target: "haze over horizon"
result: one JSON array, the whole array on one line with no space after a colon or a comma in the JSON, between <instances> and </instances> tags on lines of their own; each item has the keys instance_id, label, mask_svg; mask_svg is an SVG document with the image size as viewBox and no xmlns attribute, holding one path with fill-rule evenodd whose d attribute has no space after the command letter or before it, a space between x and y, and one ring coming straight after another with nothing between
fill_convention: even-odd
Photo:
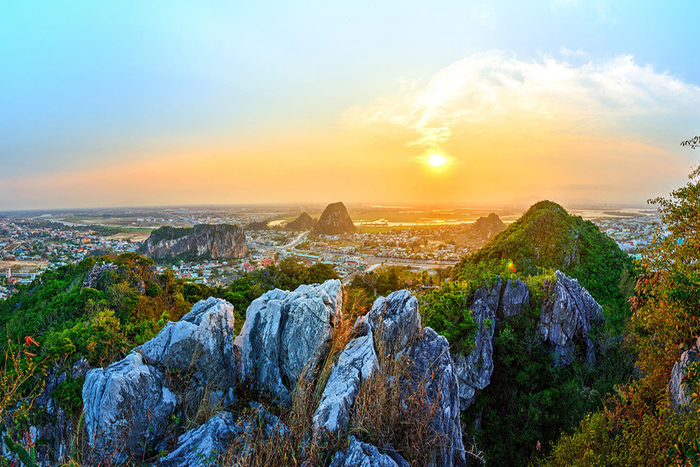
<instances>
[{"instance_id":1,"label":"haze over horizon","mask_svg":"<svg viewBox=\"0 0 700 467\"><path fill-rule=\"evenodd\" d=\"M699 156L678 143L697 134L700 127L700 63L695 58L700 39L695 30L700 4L688 1L665 5L576 0L521 2L364 2L360 4L216 2L45 2L29 4L12 0L0 6L0 184L0 210L179 205L314 202L413 204L502 204L549 198L562 204L639 204L683 184Z\"/></svg>"}]
</instances>

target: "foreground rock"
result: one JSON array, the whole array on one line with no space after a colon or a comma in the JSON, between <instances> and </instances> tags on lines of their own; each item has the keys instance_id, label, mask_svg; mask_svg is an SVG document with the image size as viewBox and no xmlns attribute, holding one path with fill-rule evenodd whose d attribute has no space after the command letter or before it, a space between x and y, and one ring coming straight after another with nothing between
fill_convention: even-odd
<instances>
[{"instance_id":1,"label":"foreground rock","mask_svg":"<svg viewBox=\"0 0 700 467\"><path fill-rule=\"evenodd\" d=\"M266 293L251 304L246 313L246 320L240 334L234 341L237 371L241 380L248 381L259 390L269 391L282 402L289 402L292 390L304 372L309 371L310 376L328 352L333 330L342 314L342 290L340 280L330 280L320 285L302 285L293 292L282 291L277 289Z\"/></svg>"},{"instance_id":2,"label":"foreground rock","mask_svg":"<svg viewBox=\"0 0 700 467\"><path fill-rule=\"evenodd\" d=\"M242 417L237 420L232 413L224 412L217 414L204 424L185 433L178 438L177 447L168 455L160 460L159 467L177 467L181 466L196 467L207 467L213 465L221 465L221 461L229 458L237 460L251 454L250 442L260 436L267 440L277 437L281 439L287 434L288 430L277 417L271 414L259 404L253 402L250 409Z\"/></svg>"},{"instance_id":3,"label":"foreground rock","mask_svg":"<svg viewBox=\"0 0 700 467\"><path fill-rule=\"evenodd\" d=\"M247 252L247 242L244 231L238 226L225 224L212 225L206 224L200 224L190 228L184 228L162 227L153 231L149 237L141 246L141 252L155 259L183 257L237 258L245 256Z\"/></svg>"},{"instance_id":4,"label":"foreground rock","mask_svg":"<svg viewBox=\"0 0 700 467\"><path fill-rule=\"evenodd\" d=\"M410 467L406 461L393 451L391 454L382 454L375 446L359 441L352 435L348 447L343 451L338 451L329 467Z\"/></svg>"},{"instance_id":5,"label":"foreground rock","mask_svg":"<svg viewBox=\"0 0 700 467\"><path fill-rule=\"evenodd\" d=\"M418 383L418 387L414 388L423 395L426 408L434 407L431 418L431 425L438 437L439 448L430 453L430 465L445 467L466 465L465 454L462 439L460 416L459 386L454 364L449 352L449 342L443 337L438 335L433 329L426 327L409 351L413 381Z\"/></svg>"},{"instance_id":6,"label":"foreground rock","mask_svg":"<svg viewBox=\"0 0 700 467\"><path fill-rule=\"evenodd\" d=\"M376 337L379 347L376 351L393 354L404 348L415 338L419 335L421 328L421 317L418 311L418 301L408 290L400 290L390 294L386 297L378 297L367 316L367 322L371 327Z\"/></svg>"},{"instance_id":7,"label":"foreground rock","mask_svg":"<svg viewBox=\"0 0 700 467\"><path fill-rule=\"evenodd\" d=\"M233 306L224 300L211 297L200 301L178 322L169 322L156 337L134 350L141 353L149 364L172 371L175 369L181 372L195 375L196 385L202 387L207 386L210 391L220 391L229 400L232 396L232 392L235 381L235 362L233 349L234 335L234 319Z\"/></svg>"},{"instance_id":8,"label":"foreground rock","mask_svg":"<svg viewBox=\"0 0 700 467\"><path fill-rule=\"evenodd\" d=\"M351 407L363 381L369 380L374 374L378 365L377 356L375 352L371 328L364 319L360 318L353 329L353 334L357 336L349 342L341 353L329 376L318 407L313 416L313 423L316 430L322 429L332 433L336 433L347 426L350 418Z\"/></svg>"},{"instance_id":9,"label":"foreground rock","mask_svg":"<svg viewBox=\"0 0 700 467\"><path fill-rule=\"evenodd\" d=\"M588 292L575 280L556 270L556 282L545 285L551 287L548 294L550 298L543 305L539 323L539 331L546 346L554 352L555 366L568 366L573 362L576 343L584 347L588 363L595 363L595 348L590 336L592 324L601 322L603 318L602 313L602 308Z\"/></svg>"},{"instance_id":10,"label":"foreground rock","mask_svg":"<svg viewBox=\"0 0 700 467\"><path fill-rule=\"evenodd\" d=\"M164 436L171 415L175 410L177 399L174 393L164 385L163 374L152 366L146 364L141 354L132 351L126 358L103 369L94 369L87 372L82 394L84 403L85 425L89 444L98 459L113 459L117 462L122 462L133 456L142 456L156 441Z\"/></svg>"},{"instance_id":11,"label":"foreground rock","mask_svg":"<svg viewBox=\"0 0 700 467\"><path fill-rule=\"evenodd\" d=\"M686 368L693 363L700 361L700 338L698 338L694 346L687 351L683 352L678 362L675 363L668 386L668 391L671 398L672 408L678 413L692 409L692 402L690 398L691 389L682 381L686 374Z\"/></svg>"}]
</instances>

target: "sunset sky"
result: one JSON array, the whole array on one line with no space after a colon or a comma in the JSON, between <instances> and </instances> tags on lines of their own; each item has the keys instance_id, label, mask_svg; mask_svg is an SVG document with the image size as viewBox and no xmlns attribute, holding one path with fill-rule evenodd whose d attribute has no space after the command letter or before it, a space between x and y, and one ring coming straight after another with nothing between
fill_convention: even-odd
<instances>
[{"instance_id":1,"label":"sunset sky","mask_svg":"<svg viewBox=\"0 0 700 467\"><path fill-rule=\"evenodd\" d=\"M472 1L262 2L224 1L4 1L0 2L0 210L116 206L297 202L446 203L455 205L521 203L547 198L566 204L641 204L684 183L691 168L700 161L700 151L679 146L680 142L700 133L700 35L697 30L700 1L665 2L558 0L523 2ZM446 162L438 167L428 164L431 155L441 155Z\"/></svg>"}]
</instances>

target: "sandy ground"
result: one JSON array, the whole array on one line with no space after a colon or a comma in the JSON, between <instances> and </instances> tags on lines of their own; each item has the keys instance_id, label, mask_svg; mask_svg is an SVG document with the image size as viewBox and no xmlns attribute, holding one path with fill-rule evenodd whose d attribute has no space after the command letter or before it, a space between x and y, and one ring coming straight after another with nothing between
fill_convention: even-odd
<instances>
[{"instance_id":1,"label":"sandy ground","mask_svg":"<svg viewBox=\"0 0 700 467\"><path fill-rule=\"evenodd\" d=\"M0 260L0 273L4 273L8 268L12 269L13 273L31 273L36 272L44 269L48 266L48 262L36 261L6 261Z\"/></svg>"},{"instance_id":2,"label":"sandy ground","mask_svg":"<svg viewBox=\"0 0 700 467\"><path fill-rule=\"evenodd\" d=\"M119 233L106 238L118 240L129 240L135 243L137 242L141 242L145 240L150 236L150 232L144 231L135 232L129 232Z\"/></svg>"}]
</instances>

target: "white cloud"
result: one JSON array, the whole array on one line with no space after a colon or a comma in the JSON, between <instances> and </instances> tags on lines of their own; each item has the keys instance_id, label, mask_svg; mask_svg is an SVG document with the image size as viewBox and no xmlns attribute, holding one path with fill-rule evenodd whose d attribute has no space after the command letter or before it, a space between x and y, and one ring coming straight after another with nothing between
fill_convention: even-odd
<instances>
[{"instance_id":1,"label":"white cloud","mask_svg":"<svg viewBox=\"0 0 700 467\"><path fill-rule=\"evenodd\" d=\"M624 55L602 62L591 61L578 65L550 57L526 62L501 51L476 54L454 63L435 74L424 87L404 87L396 96L369 105L350 108L342 118L344 125L366 127L378 124L395 125L416 134L406 145L424 147L438 145L452 138L457 127L520 122L539 123L542 131L570 132L632 132L662 124L664 118L689 117L696 123L700 114L700 87L685 82L665 72L658 72L648 65L639 66L631 56Z\"/></svg>"}]
</instances>

